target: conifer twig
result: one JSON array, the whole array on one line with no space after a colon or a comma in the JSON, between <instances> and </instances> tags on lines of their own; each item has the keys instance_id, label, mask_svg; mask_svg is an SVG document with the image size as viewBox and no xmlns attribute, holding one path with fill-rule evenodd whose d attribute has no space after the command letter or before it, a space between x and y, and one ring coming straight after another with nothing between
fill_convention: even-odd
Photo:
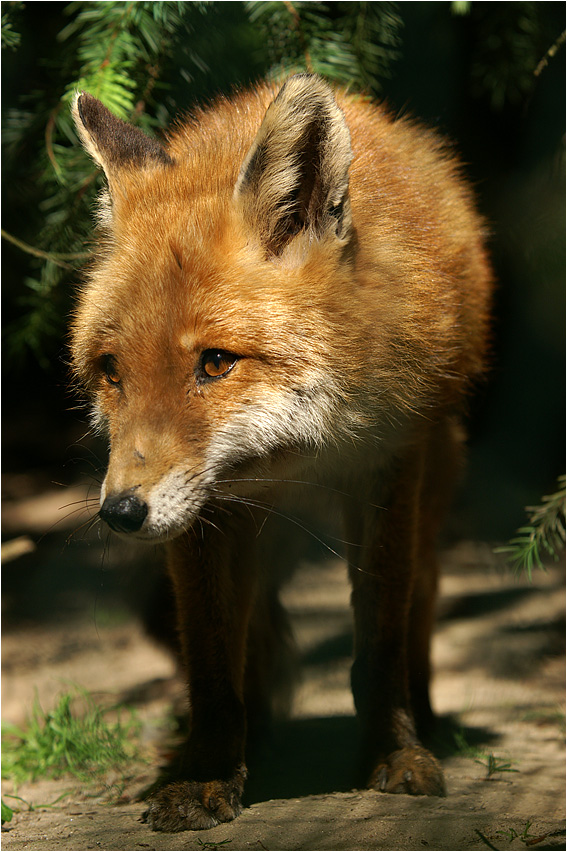
<instances>
[{"instance_id":1,"label":"conifer twig","mask_svg":"<svg viewBox=\"0 0 567 852\"><path fill-rule=\"evenodd\" d=\"M526 511L529 512L528 523L518 529L515 537L511 539L507 545L495 549L496 553L507 554L507 559L518 573L524 570L531 581L533 566L544 568L542 560L542 551L557 559L559 552L565 547L565 523L566 503L565 476L560 476L558 482L558 489L554 494L543 496L541 505L537 507L527 507Z\"/></svg>"},{"instance_id":2,"label":"conifer twig","mask_svg":"<svg viewBox=\"0 0 567 852\"><path fill-rule=\"evenodd\" d=\"M1 236L8 241L26 253L49 261L65 269L73 270L75 267L65 262L67 260L83 260L89 257L89 252L69 253L49 253L25 243L1 228Z\"/></svg>"},{"instance_id":3,"label":"conifer twig","mask_svg":"<svg viewBox=\"0 0 567 852\"><path fill-rule=\"evenodd\" d=\"M306 67L309 73L313 73L313 65L309 51L307 46L305 40L301 25L300 15L298 11L290 0L284 0L284 4L294 19L294 23L304 54Z\"/></svg>"},{"instance_id":4,"label":"conifer twig","mask_svg":"<svg viewBox=\"0 0 567 852\"><path fill-rule=\"evenodd\" d=\"M555 56L561 45L565 43L566 37L566 31L564 30L556 40L549 48L538 64L533 73L536 78L540 76L540 75L551 59Z\"/></svg>"}]
</instances>

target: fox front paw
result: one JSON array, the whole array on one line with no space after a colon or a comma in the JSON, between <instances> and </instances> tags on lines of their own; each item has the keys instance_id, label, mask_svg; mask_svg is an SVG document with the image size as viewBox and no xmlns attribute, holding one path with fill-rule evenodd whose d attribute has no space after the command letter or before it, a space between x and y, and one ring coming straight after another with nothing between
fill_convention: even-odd
<instances>
[{"instance_id":1,"label":"fox front paw","mask_svg":"<svg viewBox=\"0 0 567 852\"><path fill-rule=\"evenodd\" d=\"M446 796L446 790L443 772L436 758L423 747L416 746L403 748L392 753L377 765L370 778L369 786L379 791L393 793L404 793L413 795Z\"/></svg>"},{"instance_id":2,"label":"fox front paw","mask_svg":"<svg viewBox=\"0 0 567 852\"><path fill-rule=\"evenodd\" d=\"M147 808L142 817L142 821L148 824L154 831L175 832L187 830L199 830L212 828L222 822L231 821L239 815L242 809L241 800L245 772L238 771L230 781L197 782L191 781L177 782L167 785L151 797Z\"/></svg>"}]
</instances>

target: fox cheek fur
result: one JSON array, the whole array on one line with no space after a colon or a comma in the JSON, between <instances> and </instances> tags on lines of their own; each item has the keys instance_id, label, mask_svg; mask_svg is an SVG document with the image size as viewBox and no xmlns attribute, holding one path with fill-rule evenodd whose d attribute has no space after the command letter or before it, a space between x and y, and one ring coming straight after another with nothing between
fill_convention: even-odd
<instances>
[{"instance_id":1,"label":"fox cheek fur","mask_svg":"<svg viewBox=\"0 0 567 852\"><path fill-rule=\"evenodd\" d=\"M75 376L93 398L94 420L110 439L110 461L101 496L101 518L125 537L167 542L168 568L176 600L177 628L190 699L191 725L180 781L163 787L149 802L145 819L154 830L205 829L239 815L246 774L246 734L249 721L268 714L276 701L274 682L286 644L285 618L277 596L281 547L263 553L266 515L288 495L333 498L343 517L354 614L353 692L361 734L360 772L364 783L383 792L445 795L443 769L419 739L435 722L429 696L429 655L437 578L435 543L461 463L463 435L460 423L470 388L484 371L492 276L484 245L484 227L457 162L435 135L408 120L393 120L382 107L332 89L319 77L304 74L291 77L279 91L267 84L218 102L179 126L163 145L116 118L90 94L78 93L72 110L81 142L106 175L107 188L99 204L99 247L76 307L71 345Z\"/></svg>"}]
</instances>

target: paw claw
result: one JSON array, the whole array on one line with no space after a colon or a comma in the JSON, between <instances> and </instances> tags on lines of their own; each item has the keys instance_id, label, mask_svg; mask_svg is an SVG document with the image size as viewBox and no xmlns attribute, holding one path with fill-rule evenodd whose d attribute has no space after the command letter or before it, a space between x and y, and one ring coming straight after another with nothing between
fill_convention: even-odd
<instances>
[{"instance_id":1,"label":"paw claw","mask_svg":"<svg viewBox=\"0 0 567 852\"><path fill-rule=\"evenodd\" d=\"M142 815L142 821L150 825L154 831L177 832L187 830L199 830L211 828L222 822L232 821L241 811L240 798L243 786L243 776L238 773L229 781L193 782L179 782L168 785L156 793L149 802L148 808Z\"/></svg>"},{"instance_id":2,"label":"paw claw","mask_svg":"<svg viewBox=\"0 0 567 852\"><path fill-rule=\"evenodd\" d=\"M434 756L424 748L416 746L398 750L388 756L385 761L379 764L371 775L369 786L382 792L397 793L404 793L414 795L446 796L444 777L441 768Z\"/></svg>"}]
</instances>

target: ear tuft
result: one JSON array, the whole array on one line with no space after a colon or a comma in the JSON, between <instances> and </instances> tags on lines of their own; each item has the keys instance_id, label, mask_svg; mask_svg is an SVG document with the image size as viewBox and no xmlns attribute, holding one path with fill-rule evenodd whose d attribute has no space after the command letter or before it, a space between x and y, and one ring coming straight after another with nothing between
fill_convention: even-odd
<instances>
[{"instance_id":1,"label":"ear tuft","mask_svg":"<svg viewBox=\"0 0 567 852\"><path fill-rule=\"evenodd\" d=\"M140 130L114 116L102 103L90 94L82 92L75 96L72 106L72 113L78 133L85 148L95 161L105 172L110 184L120 169L126 166L145 168L157 165L168 165L173 162L159 142L147 136Z\"/></svg>"},{"instance_id":2,"label":"ear tuft","mask_svg":"<svg viewBox=\"0 0 567 852\"><path fill-rule=\"evenodd\" d=\"M299 231L308 231L315 240L329 234L347 243L352 229L348 191L348 172L352 156L349 131L343 114L337 104L332 90L328 84L315 75L299 74L288 79L267 111L256 138L243 163L235 188L234 196L246 219L257 232L268 253L278 255Z\"/></svg>"}]
</instances>

